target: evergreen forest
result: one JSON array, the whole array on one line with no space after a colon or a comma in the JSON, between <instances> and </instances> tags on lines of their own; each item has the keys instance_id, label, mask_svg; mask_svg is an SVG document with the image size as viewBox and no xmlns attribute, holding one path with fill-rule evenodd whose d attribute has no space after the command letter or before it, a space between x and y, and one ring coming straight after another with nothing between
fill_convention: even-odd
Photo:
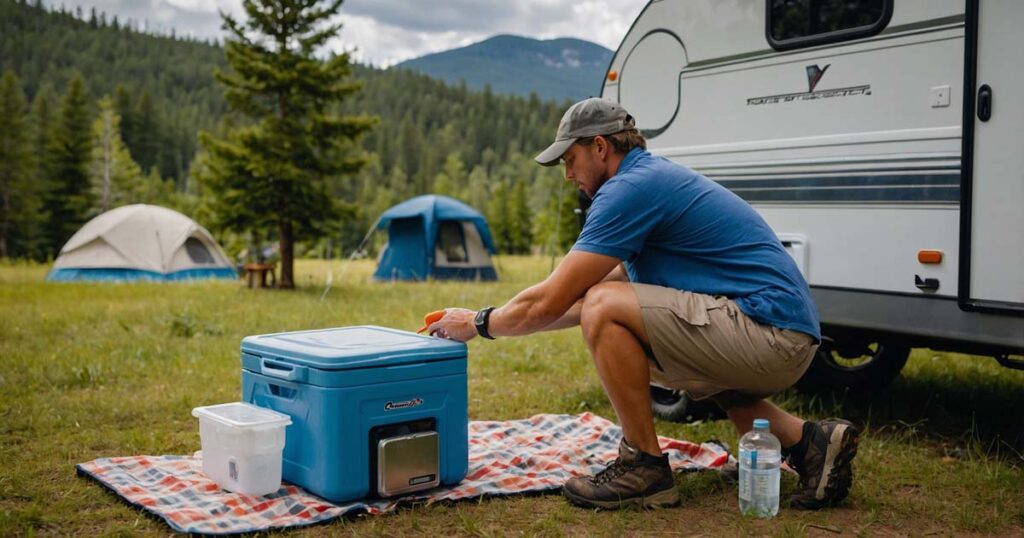
<instances>
[{"instance_id":1,"label":"evergreen forest","mask_svg":"<svg viewBox=\"0 0 1024 538\"><path fill-rule=\"evenodd\" d=\"M150 203L179 210L211 230L232 257L273 242L277 230L270 227L241 231L221 226L209 184L211 158L200 141L202 133L215 138L250 120L231 112L214 72L229 72L222 43L178 36L144 33L132 22L102 13L45 8L39 0L0 0L0 258L52 259L83 222L111 208L132 203ZM381 212L396 203L418 194L435 193L461 199L487 216L500 253L559 252L569 247L579 232L576 191L561 179L561 169L536 166L531 157L550 142L561 114L570 103L497 94L488 87L475 91L402 69L379 69L354 63L351 77L360 87L337 106L335 113L372 119L373 127L360 137L354 151L362 166L330 178L328 189L343 211L318 237L302 239L295 248L298 256L338 258L357 252L372 255L383 239L380 234L366 244L363 240Z\"/></svg>"}]
</instances>

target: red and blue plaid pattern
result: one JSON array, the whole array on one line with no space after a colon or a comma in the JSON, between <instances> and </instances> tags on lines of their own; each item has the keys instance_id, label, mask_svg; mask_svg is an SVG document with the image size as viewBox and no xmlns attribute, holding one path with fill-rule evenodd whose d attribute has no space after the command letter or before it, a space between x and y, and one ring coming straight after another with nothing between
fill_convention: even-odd
<instances>
[{"instance_id":1,"label":"red and blue plaid pattern","mask_svg":"<svg viewBox=\"0 0 1024 538\"><path fill-rule=\"evenodd\" d=\"M93 478L128 502L161 518L176 531L209 534L232 534L321 523L347 514L368 513L376 515L391 512L401 505L430 503L519 493L557 490L572 476L595 473L616 456L621 433L620 428L608 420L589 413L578 415L543 414L517 421L472 421L469 426L469 466L466 479L454 487L441 487L390 500L376 499L337 505L310 494L296 486L284 484L276 493L261 497L226 492L203 474L200 456L142 456L99 459L77 465L78 474ZM660 442L674 470L688 471L722 467L731 457L725 449L714 443L697 444L661 437Z\"/></svg>"}]
</instances>

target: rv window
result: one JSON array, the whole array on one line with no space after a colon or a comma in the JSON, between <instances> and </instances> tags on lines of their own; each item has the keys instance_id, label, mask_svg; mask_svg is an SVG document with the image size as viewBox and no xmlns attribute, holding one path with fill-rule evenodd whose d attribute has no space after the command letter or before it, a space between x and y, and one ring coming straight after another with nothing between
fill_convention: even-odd
<instances>
[{"instance_id":1,"label":"rv window","mask_svg":"<svg viewBox=\"0 0 1024 538\"><path fill-rule=\"evenodd\" d=\"M445 255L448 262L468 262L468 253L466 248L463 228L461 222L455 221L440 221L439 235L437 243L439 247Z\"/></svg>"},{"instance_id":2,"label":"rv window","mask_svg":"<svg viewBox=\"0 0 1024 538\"><path fill-rule=\"evenodd\" d=\"M877 34L887 25L892 13L892 0L767 0L767 38L772 47L778 50L783 50L843 41Z\"/></svg>"},{"instance_id":3,"label":"rv window","mask_svg":"<svg viewBox=\"0 0 1024 538\"><path fill-rule=\"evenodd\" d=\"M194 237L189 237L184 244L186 252L191 261L198 264L214 263L214 259L205 245L201 241Z\"/></svg>"}]
</instances>

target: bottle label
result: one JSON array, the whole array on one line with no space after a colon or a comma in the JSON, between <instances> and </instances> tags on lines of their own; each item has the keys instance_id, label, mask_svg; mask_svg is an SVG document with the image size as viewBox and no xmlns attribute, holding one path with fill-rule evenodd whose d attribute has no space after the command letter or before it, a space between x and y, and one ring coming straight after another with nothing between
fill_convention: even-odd
<instances>
[{"instance_id":1,"label":"bottle label","mask_svg":"<svg viewBox=\"0 0 1024 538\"><path fill-rule=\"evenodd\" d=\"M752 484L750 478L751 463L752 455L755 462L757 451L752 451L740 448L740 452L739 473L740 471L739 482L739 496L740 500L750 502L751 500L751 488Z\"/></svg>"},{"instance_id":2,"label":"bottle label","mask_svg":"<svg viewBox=\"0 0 1024 538\"><path fill-rule=\"evenodd\" d=\"M740 456L739 499L746 502L754 502L756 498L760 503L778 497L780 489L780 471L779 467L780 461L778 455L772 453L760 455L765 457L760 457L757 450L740 449Z\"/></svg>"},{"instance_id":3,"label":"bottle label","mask_svg":"<svg viewBox=\"0 0 1024 538\"><path fill-rule=\"evenodd\" d=\"M752 470L750 473L750 494L755 498L766 500L778 497L780 487L780 474L778 469L767 469L763 470ZM750 500L749 496L746 500Z\"/></svg>"},{"instance_id":4,"label":"bottle label","mask_svg":"<svg viewBox=\"0 0 1024 538\"><path fill-rule=\"evenodd\" d=\"M739 484L739 499L743 501L750 502L751 500L751 481L748 474L744 472L744 476L740 477Z\"/></svg>"}]
</instances>

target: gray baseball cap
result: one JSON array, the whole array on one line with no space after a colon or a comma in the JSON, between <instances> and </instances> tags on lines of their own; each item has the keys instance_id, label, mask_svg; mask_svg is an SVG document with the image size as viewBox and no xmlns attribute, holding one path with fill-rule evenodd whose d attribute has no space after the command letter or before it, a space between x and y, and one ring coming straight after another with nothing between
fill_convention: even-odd
<instances>
[{"instance_id":1,"label":"gray baseball cap","mask_svg":"<svg viewBox=\"0 0 1024 538\"><path fill-rule=\"evenodd\" d=\"M617 133L636 126L633 118L616 102L600 98L590 98L573 104L564 114L557 129L555 141L534 159L543 166L555 166L572 144L580 138Z\"/></svg>"}]
</instances>

